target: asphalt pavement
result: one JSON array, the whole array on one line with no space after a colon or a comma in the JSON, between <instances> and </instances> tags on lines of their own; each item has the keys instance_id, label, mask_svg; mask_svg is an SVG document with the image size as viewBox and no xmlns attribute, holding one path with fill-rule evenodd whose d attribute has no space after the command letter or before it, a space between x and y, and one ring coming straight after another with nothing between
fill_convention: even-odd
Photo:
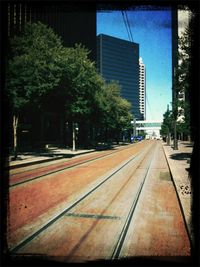
<instances>
[{"instance_id":1,"label":"asphalt pavement","mask_svg":"<svg viewBox=\"0 0 200 267\"><path fill-rule=\"evenodd\" d=\"M174 150L173 147L168 145L164 142L162 142L163 147L168 164L180 204L188 232L191 238L193 238L193 232L191 222L191 206L192 196L191 183L188 170L190 166L190 160L193 148L193 144L189 142L178 141L178 150ZM93 152L95 151L95 149L79 150L73 151L69 149L63 149L55 148L50 150L46 153L42 153L38 154L28 153L19 154L17 160L13 160L10 156L8 162L10 169L28 166L35 164L43 163L60 159L68 158Z\"/></svg>"}]
</instances>

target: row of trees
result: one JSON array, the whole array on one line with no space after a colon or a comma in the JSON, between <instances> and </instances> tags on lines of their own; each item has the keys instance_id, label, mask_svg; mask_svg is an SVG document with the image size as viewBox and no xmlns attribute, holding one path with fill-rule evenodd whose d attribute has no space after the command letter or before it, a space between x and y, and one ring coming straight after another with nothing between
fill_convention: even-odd
<instances>
[{"instance_id":1,"label":"row of trees","mask_svg":"<svg viewBox=\"0 0 200 267\"><path fill-rule=\"evenodd\" d=\"M8 99L13 118L13 138L15 155L17 151L17 132L20 116L26 109L38 110L42 113L49 102L57 106L65 115L65 121L72 123L73 133L73 149L75 149L75 124L87 124L97 129L103 129L107 137L109 132L118 139L120 132L131 127L131 123L132 115L130 111L131 105L128 101L120 97L120 87L118 83L114 82L106 83L96 70L95 63L90 61L88 57L89 51L80 45L75 45L75 47L64 47L60 38L54 33L52 29L39 22L40 23L27 24L24 29L23 33L10 39L9 53L6 70L6 95Z\"/></svg>"},{"instance_id":2,"label":"row of trees","mask_svg":"<svg viewBox=\"0 0 200 267\"><path fill-rule=\"evenodd\" d=\"M178 53L178 62L179 62L177 70L176 68L175 81L175 88L174 86L175 94L178 96L182 94L183 98L182 99L178 98L173 103L172 111L169 110L169 107L163 116L163 123L161 129L161 134L167 138L168 145L171 134L174 132L174 122L176 119L177 133L179 139L186 140L190 139L191 132L190 121L190 85L191 57L190 59L191 51L191 46L190 42L191 40L190 35L191 37L191 31L187 27L183 34L178 41L179 48Z\"/></svg>"}]
</instances>

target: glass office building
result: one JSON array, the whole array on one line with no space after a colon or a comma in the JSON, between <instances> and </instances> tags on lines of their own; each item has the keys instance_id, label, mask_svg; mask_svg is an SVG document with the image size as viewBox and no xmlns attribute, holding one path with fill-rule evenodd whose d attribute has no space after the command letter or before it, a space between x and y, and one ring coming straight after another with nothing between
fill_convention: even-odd
<instances>
[{"instance_id":1,"label":"glass office building","mask_svg":"<svg viewBox=\"0 0 200 267\"><path fill-rule=\"evenodd\" d=\"M106 81L114 80L118 81L121 87L121 96L129 101L132 105L132 112L137 119L142 119L142 114L140 113L139 102L139 44L131 42L117 38L102 34L97 36L97 68L100 73Z\"/></svg>"}]
</instances>

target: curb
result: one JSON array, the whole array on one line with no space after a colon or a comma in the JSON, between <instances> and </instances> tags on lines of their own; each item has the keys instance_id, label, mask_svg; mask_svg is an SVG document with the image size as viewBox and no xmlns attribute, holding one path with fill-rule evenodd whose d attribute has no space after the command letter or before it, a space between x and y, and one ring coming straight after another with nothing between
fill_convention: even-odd
<instances>
[{"instance_id":1,"label":"curb","mask_svg":"<svg viewBox=\"0 0 200 267\"><path fill-rule=\"evenodd\" d=\"M190 226L187 221L186 218L185 212L184 209L183 204L179 195L176 183L174 177L171 167L169 163L168 157L166 156L168 156L164 148L164 144L162 144L163 149L164 153L167 163L168 167L169 167L169 171L171 176L172 182L174 186L177 197L180 207L181 212L183 217L184 222L188 236L188 237L190 241L191 248L193 248L194 244L194 243L191 231Z\"/></svg>"},{"instance_id":2,"label":"curb","mask_svg":"<svg viewBox=\"0 0 200 267\"><path fill-rule=\"evenodd\" d=\"M33 165L34 165L47 162L56 160L61 159L64 157L62 156L57 156L59 157L47 158L49 159L44 159L33 161L20 163L13 165L6 166L6 169L15 169L28 166Z\"/></svg>"},{"instance_id":3,"label":"curb","mask_svg":"<svg viewBox=\"0 0 200 267\"><path fill-rule=\"evenodd\" d=\"M74 154L64 154L57 156L55 156L51 158L46 159L42 159L37 161L24 162L13 165L10 165L6 166L6 169L15 169L28 166L34 165L42 163L44 163L57 160L67 158L66 155L70 155L69 157L71 158L77 156L89 153L96 151L94 150L90 151L87 151Z\"/></svg>"}]
</instances>

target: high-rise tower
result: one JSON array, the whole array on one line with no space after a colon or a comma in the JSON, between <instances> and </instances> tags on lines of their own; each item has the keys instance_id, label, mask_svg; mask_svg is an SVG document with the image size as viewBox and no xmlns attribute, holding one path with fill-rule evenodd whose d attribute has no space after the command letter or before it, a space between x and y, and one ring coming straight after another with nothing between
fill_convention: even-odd
<instances>
[{"instance_id":1,"label":"high-rise tower","mask_svg":"<svg viewBox=\"0 0 200 267\"><path fill-rule=\"evenodd\" d=\"M131 42L110 36L101 34L97 38L97 67L100 73L107 82L113 80L118 81L121 87L121 96L129 101L132 105L132 112L136 119L142 119L139 107L139 44Z\"/></svg>"},{"instance_id":2,"label":"high-rise tower","mask_svg":"<svg viewBox=\"0 0 200 267\"><path fill-rule=\"evenodd\" d=\"M146 118L146 69L141 57L140 56L139 63L139 103L140 111L143 116L144 121Z\"/></svg>"}]
</instances>

